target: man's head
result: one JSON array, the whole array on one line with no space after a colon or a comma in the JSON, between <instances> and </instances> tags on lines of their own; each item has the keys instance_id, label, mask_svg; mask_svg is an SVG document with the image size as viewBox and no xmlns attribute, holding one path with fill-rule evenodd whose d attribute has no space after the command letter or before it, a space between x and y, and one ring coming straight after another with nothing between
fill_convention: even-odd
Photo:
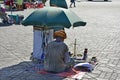
<instances>
[{"instance_id":1,"label":"man's head","mask_svg":"<svg viewBox=\"0 0 120 80\"><path fill-rule=\"evenodd\" d=\"M58 30L60 31L56 31L54 34L54 38L58 38L59 37L63 40L67 38L66 34L64 30Z\"/></svg>"}]
</instances>

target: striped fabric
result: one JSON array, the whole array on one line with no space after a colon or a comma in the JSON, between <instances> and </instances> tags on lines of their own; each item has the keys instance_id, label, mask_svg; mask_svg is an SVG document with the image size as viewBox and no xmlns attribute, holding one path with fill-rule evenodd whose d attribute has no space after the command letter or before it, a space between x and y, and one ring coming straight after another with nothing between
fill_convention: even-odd
<instances>
[{"instance_id":1,"label":"striped fabric","mask_svg":"<svg viewBox=\"0 0 120 80\"><path fill-rule=\"evenodd\" d=\"M59 72L61 72L65 70L66 69L65 58L65 53L68 52L68 48L66 44L62 42L58 42L52 41L54 42L51 42L47 45L46 50L45 58L44 65L44 69L48 71Z\"/></svg>"}]
</instances>

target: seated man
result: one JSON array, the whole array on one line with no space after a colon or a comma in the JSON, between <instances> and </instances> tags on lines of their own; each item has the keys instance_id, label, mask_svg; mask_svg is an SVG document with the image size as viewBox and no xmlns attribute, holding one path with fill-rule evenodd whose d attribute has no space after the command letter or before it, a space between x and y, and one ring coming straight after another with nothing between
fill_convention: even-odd
<instances>
[{"instance_id":1,"label":"seated man","mask_svg":"<svg viewBox=\"0 0 120 80\"><path fill-rule=\"evenodd\" d=\"M9 19L6 12L5 13L5 9L3 7L2 8L0 4L0 17L3 21L3 23L7 23L8 24L9 23L8 20Z\"/></svg>"},{"instance_id":2,"label":"seated man","mask_svg":"<svg viewBox=\"0 0 120 80\"><path fill-rule=\"evenodd\" d=\"M56 31L54 34L54 38L56 38L56 40L49 43L48 44L46 48L46 51L44 64L44 68L46 71L55 72L61 72L65 70L70 68L74 63L70 58L70 56L68 50L68 46L63 42L65 38L66 40L66 32L65 34L64 30L59 30L61 31Z\"/></svg>"}]
</instances>

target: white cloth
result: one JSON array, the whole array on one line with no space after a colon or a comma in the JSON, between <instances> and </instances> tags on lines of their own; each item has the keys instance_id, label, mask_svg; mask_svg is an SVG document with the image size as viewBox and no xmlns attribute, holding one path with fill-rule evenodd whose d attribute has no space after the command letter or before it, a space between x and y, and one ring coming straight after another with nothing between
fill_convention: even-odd
<instances>
[{"instance_id":1,"label":"white cloth","mask_svg":"<svg viewBox=\"0 0 120 80\"><path fill-rule=\"evenodd\" d=\"M75 65L74 64L74 68L78 67L82 67L80 66L88 68L91 72L93 69L92 65L89 63L79 63Z\"/></svg>"},{"instance_id":2,"label":"white cloth","mask_svg":"<svg viewBox=\"0 0 120 80\"><path fill-rule=\"evenodd\" d=\"M38 4L42 3L42 1L37 1Z\"/></svg>"},{"instance_id":3,"label":"white cloth","mask_svg":"<svg viewBox=\"0 0 120 80\"><path fill-rule=\"evenodd\" d=\"M33 3L35 4L39 4L43 2L38 0Z\"/></svg>"},{"instance_id":4,"label":"white cloth","mask_svg":"<svg viewBox=\"0 0 120 80\"><path fill-rule=\"evenodd\" d=\"M53 40L53 29L50 29L50 30L45 30L45 31L42 31L42 30L34 30L34 39L33 39L33 58L36 58L36 59L41 59L42 53L45 53L43 52L43 47L45 49L45 47L50 42ZM43 32L44 32L44 35L45 36L44 39L43 39ZM45 42L45 45L43 46L43 42ZM44 41L43 40L44 40Z\"/></svg>"}]
</instances>

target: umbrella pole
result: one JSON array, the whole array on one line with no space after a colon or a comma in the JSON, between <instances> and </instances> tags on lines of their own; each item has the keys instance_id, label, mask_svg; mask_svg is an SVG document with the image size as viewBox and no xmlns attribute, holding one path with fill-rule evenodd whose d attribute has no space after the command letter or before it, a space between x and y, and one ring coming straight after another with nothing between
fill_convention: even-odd
<instances>
[{"instance_id":1,"label":"umbrella pole","mask_svg":"<svg viewBox=\"0 0 120 80\"><path fill-rule=\"evenodd\" d=\"M75 59L77 57L76 50L76 40L75 38L74 49L74 55L73 55Z\"/></svg>"},{"instance_id":2,"label":"umbrella pole","mask_svg":"<svg viewBox=\"0 0 120 80\"><path fill-rule=\"evenodd\" d=\"M41 59L44 60L44 57L45 53L44 55L45 48L44 50L45 46L45 29L43 27L42 32L42 49L43 51L42 52Z\"/></svg>"}]
</instances>

